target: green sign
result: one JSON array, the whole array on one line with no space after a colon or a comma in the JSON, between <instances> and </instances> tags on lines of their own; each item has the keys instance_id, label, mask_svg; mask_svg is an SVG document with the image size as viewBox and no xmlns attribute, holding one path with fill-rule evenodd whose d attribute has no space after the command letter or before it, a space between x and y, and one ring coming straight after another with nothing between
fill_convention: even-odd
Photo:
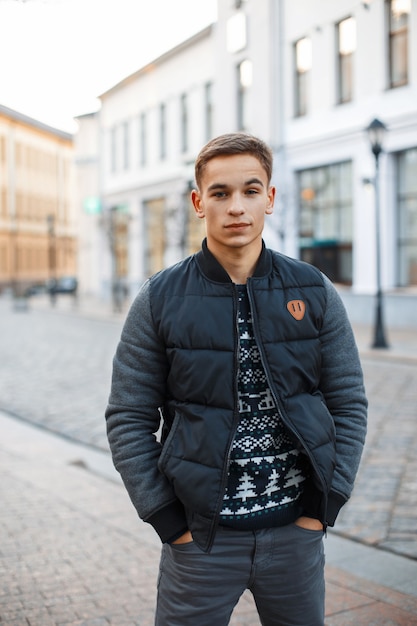
<instances>
[{"instance_id":1,"label":"green sign","mask_svg":"<svg viewBox=\"0 0 417 626\"><path fill-rule=\"evenodd\" d=\"M83 208L85 213L93 215L98 214L101 212L101 203L100 198L95 196L91 196L84 199L83 204Z\"/></svg>"}]
</instances>

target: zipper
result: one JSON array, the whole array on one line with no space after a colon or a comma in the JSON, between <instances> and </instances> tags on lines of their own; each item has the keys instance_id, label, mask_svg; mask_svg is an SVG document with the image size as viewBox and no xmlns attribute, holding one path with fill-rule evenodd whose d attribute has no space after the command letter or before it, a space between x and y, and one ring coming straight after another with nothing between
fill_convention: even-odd
<instances>
[{"instance_id":1,"label":"zipper","mask_svg":"<svg viewBox=\"0 0 417 626\"><path fill-rule=\"evenodd\" d=\"M258 327L255 315L255 310L252 289L252 279L248 279L247 284L247 288L248 296L252 313L253 330L255 341L257 345L268 384L275 402L278 413L283 423L296 438L301 445L308 457L313 468L321 483L324 502L323 519L319 520L323 523L324 532L327 537L327 523L325 519L325 513L327 510L327 504L328 498L326 486L318 469L315 459L305 443L302 436L287 417L285 412L282 407L282 402L280 397L276 392L271 378L268 364L264 352L263 346L258 335Z\"/></svg>"},{"instance_id":2,"label":"zipper","mask_svg":"<svg viewBox=\"0 0 417 626\"><path fill-rule=\"evenodd\" d=\"M218 525L226 486L231 455L232 448L239 420L238 397L238 380L240 367L239 350L239 326L238 317L239 313L238 302L237 288L233 283L232 290L234 309L234 318L235 322L234 327L235 340L234 342L235 346L234 369L235 374L234 387L234 402L233 421L228 444L227 452L223 466L221 486L221 495L213 521L210 530L208 542L208 550L210 550L214 541L215 531Z\"/></svg>"}]
</instances>

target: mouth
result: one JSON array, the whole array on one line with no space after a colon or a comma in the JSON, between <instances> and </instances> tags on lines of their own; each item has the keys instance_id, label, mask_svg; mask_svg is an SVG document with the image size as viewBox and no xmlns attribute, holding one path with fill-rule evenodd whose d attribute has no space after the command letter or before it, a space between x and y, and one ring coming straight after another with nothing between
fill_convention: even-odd
<instances>
[{"instance_id":1,"label":"mouth","mask_svg":"<svg viewBox=\"0 0 417 626\"><path fill-rule=\"evenodd\" d=\"M248 223L232 223L234 224L229 224L225 226L226 229L233 230L240 230L246 228L250 226Z\"/></svg>"}]
</instances>

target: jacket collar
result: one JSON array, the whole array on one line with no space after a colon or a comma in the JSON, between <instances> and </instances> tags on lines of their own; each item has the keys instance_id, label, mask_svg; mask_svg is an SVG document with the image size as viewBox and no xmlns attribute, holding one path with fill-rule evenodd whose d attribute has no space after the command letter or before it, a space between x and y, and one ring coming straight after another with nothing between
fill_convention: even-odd
<instances>
[{"instance_id":1,"label":"jacket collar","mask_svg":"<svg viewBox=\"0 0 417 626\"><path fill-rule=\"evenodd\" d=\"M196 261L204 275L211 280L222 283L230 283L232 282L226 271L209 250L207 246L207 239L205 238L202 243L202 248L196 255ZM270 250L266 248L265 243L262 241L262 250L253 275L254 278L268 275L272 268L272 255Z\"/></svg>"}]
</instances>

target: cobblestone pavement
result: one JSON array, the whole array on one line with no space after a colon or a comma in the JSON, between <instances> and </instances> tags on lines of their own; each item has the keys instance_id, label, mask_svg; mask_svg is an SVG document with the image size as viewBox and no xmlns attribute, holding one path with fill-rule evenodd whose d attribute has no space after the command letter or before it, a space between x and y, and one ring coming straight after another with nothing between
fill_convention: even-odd
<instances>
[{"instance_id":1,"label":"cobblestone pavement","mask_svg":"<svg viewBox=\"0 0 417 626\"><path fill-rule=\"evenodd\" d=\"M0 626L149 626L153 625L160 543L152 528L138 519L116 475L110 480L93 471L104 461L109 461L108 454L95 452L5 415L0 412L0 468L2 479L0 483ZM417 562L409 559L328 534L326 541L326 626L417 626ZM232 614L230 626L256 626L259 622L251 595L246 591Z\"/></svg>"},{"instance_id":2,"label":"cobblestone pavement","mask_svg":"<svg viewBox=\"0 0 417 626\"><path fill-rule=\"evenodd\" d=\"M60 310L51 310L48 306L41 310L15 311L8 299L0 300L1 339L0 348L0 408L70 438L104 449L108 449L103 417L110 387L112 359L119 338L122 325L121 319L92 318L67 314L60 315Z\"/></svg>"},{"instance_id":3,"label":"cobblestone pavement","mask_svg":"<svg viewBox=\"0 0 417 626\"><path fill-rule=\"evenodd\" d=\"M342 510L336 522L337 531L366 542L417 559L417 359L415 364L372 360L364 358L363 363L369 403L368 432L365 450L352 498Z\"/></svg>"},{"instance_id":4,"label":"cobblestone pavement","mask_svg":"<svg viewBox=\"0 0 417 626\"><path fill-rule=\"evenodd\" d=\"M75 309L69 301L63 299L54 310L41 300L33 303L28 311L14 311L9 300L3 299L0 303L1 334L0 355L0 408L65 436L103 450L108 450L103 417L109 390L112 358L119 338L124 315L113 315L103 307ZM369 329L359 328L355 330L361 352L369 403L369 429L365 451L353 496L338 517L336 529L339 534L417 559L417 392L417 331L390 331L392 348L388 352L368 349Z\"/></svg>"}]
</instances>

